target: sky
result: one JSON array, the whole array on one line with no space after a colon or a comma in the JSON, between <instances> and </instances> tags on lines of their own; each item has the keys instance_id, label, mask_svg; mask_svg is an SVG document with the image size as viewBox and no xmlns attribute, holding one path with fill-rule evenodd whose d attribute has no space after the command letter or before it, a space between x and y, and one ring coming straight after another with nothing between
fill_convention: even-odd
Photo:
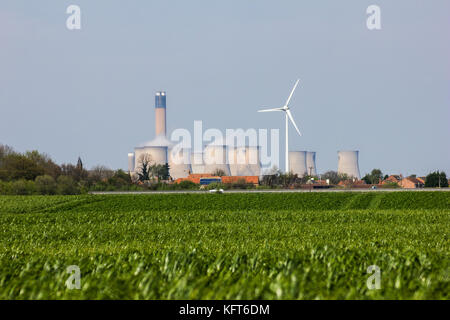
<instances>
[{"instance_id":1,"label":"sky","mask_svg":"<svg viewBox=\"0 0 450 320\"><path fill-rule=\"evenodd\" d=\"M231 129L235 128L280 129L280 164L284 163L284 120L281 114L263 114L255 112L263 106L282 107L296 79L301 79L291 103L291 111L304 136L297 136L292 125L289 130L290 150L316 150L317 171L337 170L337 150L360 150L359 161L362 176L376 167L388 174L423 175L438 169L450 173L449 123L450 119L450 2L446 0L423 1L417 0L270 1L266 0L117 1L95 0L50 1L2 0L0 4L0 143L9 145L22 152L35 149L48 154L58 163L75 163L79 155L88 167L100 164L114 168L127 168L127 153L154 136L154 95L157 90L167 91L167 131L183 128L193 131L194 120L203 120L203 128ZM73 4L81 7L81 30L68 30L66 8ZM374 4L381 8L381 30L369 30L366 25L368 6Z\"/></svg>"}]
</instances>

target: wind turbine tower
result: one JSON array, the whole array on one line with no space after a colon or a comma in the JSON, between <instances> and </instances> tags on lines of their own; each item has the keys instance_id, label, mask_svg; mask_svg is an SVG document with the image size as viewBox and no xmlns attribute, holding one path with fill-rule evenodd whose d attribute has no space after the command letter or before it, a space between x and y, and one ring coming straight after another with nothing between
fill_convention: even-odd
<instances>
[{"instance_id":1,"label":"wind turbine tower","mask_svg":"<svg viewBox=\"0 0 450 320\"><path fill-rule=\"evenodd\" d=\"M279 108L265 109L257 111L260 112L268 112L283 111L285 114L285 167L286 173L290 173L289 164L289 149L288 138L289 120L291 121L297 132L301 137L302 135L295 122L290 111L289 104L292 97L296 89L299 82L299 78L295 84L284 106Z\"/></svg>"}]
</instances>

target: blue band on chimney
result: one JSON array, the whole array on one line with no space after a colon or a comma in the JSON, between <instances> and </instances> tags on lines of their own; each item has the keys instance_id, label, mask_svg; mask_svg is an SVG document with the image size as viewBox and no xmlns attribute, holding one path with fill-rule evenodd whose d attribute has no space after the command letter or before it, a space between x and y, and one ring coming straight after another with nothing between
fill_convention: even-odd
<instances>
[{"instance_id":1,"label":"blue band on chimney","mask_svg":"<svg viewBox=\"0 0 450 320\"><path fill-rule=\"evenodd\" d=\"M166 108L166 97L165 92L158 92L155 97L155 108Z\"/></svg>"}]
</instances>

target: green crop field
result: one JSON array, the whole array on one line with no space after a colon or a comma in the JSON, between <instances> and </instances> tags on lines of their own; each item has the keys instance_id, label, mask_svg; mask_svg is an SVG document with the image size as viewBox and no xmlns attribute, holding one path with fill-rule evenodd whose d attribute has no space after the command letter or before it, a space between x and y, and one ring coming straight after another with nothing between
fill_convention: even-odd
<instances>
[{"instance_id":1,"label":"green crop field","mask_svg":"<svg viewBox=\"0 0 450 320\"><path fill-rule=\"evenodd\" d=\"M448 299L450 290L449 248L450 192L343 192L339 193L274 193L138 195L28 196L0 196L0 299ZM71 265L79 266L81 273L81 289L68 289L65 283L69 277L66 268ZM368 290L367 281L371 275L366 270L374 264L380 268L380 289Z\"/></svg>"}]
</instances>

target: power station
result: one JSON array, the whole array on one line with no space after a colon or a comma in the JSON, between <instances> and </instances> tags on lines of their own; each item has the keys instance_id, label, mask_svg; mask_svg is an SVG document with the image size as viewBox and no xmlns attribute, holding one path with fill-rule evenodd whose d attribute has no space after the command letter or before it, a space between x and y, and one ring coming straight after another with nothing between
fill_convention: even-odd
<instances>
[{"instance_id":1,"label":"power station","mask_svg":"<svg viewBox=\"0 0 450 320\"><path fill-rule=\"evenodd\" d=\"M316 163L316 152L307 152L306 155L306 162L307 174L310 176L317 176Z\"/></svg>"},{"instance_id":2,"label":"power station","mask_svg":"<svg viewBox=\"0 0 450 320\"><path fill-rule=\"evenodd\" d=\"M225 176L262 176L260 147L243 145L239 146L232 146L213 143L205 146L201 152L192 152L190 148L176 149L167 138L167 120L166 116L167 100L166 92L158 91L155 95L155 139L141 146L135 147L133 153L128 153L128 170L132 176L136 176L136 172L142 169L142 164L144 160L152 164L162 165L169 164L169 176L174 180L187 177L191 174L212 174L220 170ZM291 122L299 135L301 134L290 112L289 103L298 84L298 79L284 107L272 109L259 110L260 112L277 111L284 111L285 115L286 129L286 170L301 177L310 176L317 176L316 157L316 152L308 151L289 151L287 135L289 121ZM358 160L359 151L338 151L338 173L360 180L360 176Z\"/></svg>"},{"instance_id":3,"label":"power station","mask_svg":"<svg viewBox=\"0 0 450 320\"><path fill-rule=\"evenodd\" d=\"M338 173L341 174L346 174L348 177L353 178L359 180L361 179L359 169L359 165L358 161L359 151L338 151Z\"/></svg>"},{"instance_id":4,"label":"power station","mask_svg":"<svg viewBox=\"0 0 450 320\"><path fill-rule=\"evenodd\" d=\"M301 178L302 178L307 175L308 169L307 171L307 166L306 157L307 151L290 151L289 154L289 167L292 172L292 173L296 174Z\"/></svg>"},{"instance_id":5,"label":"power station","mask_svg":"<svg viewBox=\"0 0 450 320\"><path fill-rule=\"evenodd\" d=\"M144 161L159 165L169 164L169 174L172 179L186 178L191 174L212 174L220 170L225 176L260 176L261 171L259 147L254 147L244 146L234 147L215 143L204 146L202 152L193 152L189 149L175 149L167 138L167 120L166 116L167 100L166 92L160 91L155 93L155 138L150 142L142 146L134 147L134 153L128 153L128 169L131 175L135 176L137 171L142 170L142 164Z\"/></svg>"},{"instance_id":6,"label":"power station","mask_svg":"<svg viewBox=\"0 0 450 320\"><path fill-rule=\"evenodd\" d=\"M155 96L155 135L158 136L166 136L166 93L164 92L157 92Z\"/></svg>"}]
</instances>

